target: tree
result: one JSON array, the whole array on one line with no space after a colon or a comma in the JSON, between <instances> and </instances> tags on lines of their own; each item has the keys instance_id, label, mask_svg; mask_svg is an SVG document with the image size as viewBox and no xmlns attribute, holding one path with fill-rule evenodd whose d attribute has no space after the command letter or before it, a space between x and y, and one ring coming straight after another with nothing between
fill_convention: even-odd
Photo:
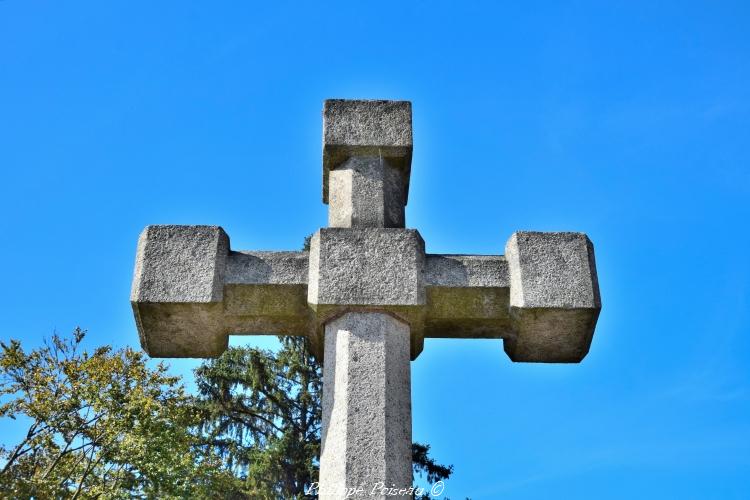
<instances>
[{"instance_id":1,"label":"tree","mask_svg":"<svg viewBox=\"0 0 750 500\"><path fill-rule=\"evenodd\" d=\"M0 345L0 416L28 421L27 431L19 443L9 448L0 447L0 495L4 498L183 498L187 497L223 498L234 480L222 467L222 460L208 451L189 430L199 424L199 414L176 377L167 376L164 364L150 370L144 354L129 348L114 350L110 347L100 347L90 354L80 348L85 331L77 328L69 339L55 335L40 347L27 353L16 339Z\"/></svg>"},{"instance_id":2,"label":"tree","mask_svg":"<svg viewBox=\"0 0 750 500\"><path fill-rule=\"evenodd\" d=\"M38 348L26 353L19 341L0 342L0 417L19 419L28 424L26 433L14 447L0 446L0 498L198 498L271 499L312 498L305 491L317 478L320 447L322 369L306 348L303 338L281 338L282 348L277 352L248 348L231 348L218 359L206 362L195 372L200 397L188 396L178 377L169 376L163 363L149 369L145 354L129 348L114 350L107 345L89 353L80 346L86 333L77 328L69 339L55 335ZM453 470L429 458L429 445L413 444L414 471L431 482L448 478Z\"/></svg>"},{"instance_id":3,"label":"tree","mask_svg":"<svg viewBox=\"0 0 750 500\"><path fill-rule=\"evenodd\" d=\"M222 456L226 464L243 482L242 491L248 498L277 499L304 499L309 486L317 480L320 449L322 374L321 366L306 347L306 339L299 337L280 337L281 348L278 352L246 347L231 347L219 358L206 362L195 371L203 419L202 430L205 434L207 446ZM452 466L442 466L429 457L429 446L414 442L412 449L414 473L431 482L447 479L452 472Z\"/></svg>"},{"instance_id":4,"label":"tree","mask_svg":"<svg viewBox=\"0 0 750 500\"><path fill-rule=\"evenodd\" d=\"M320 408L321 380L316 362L304 349L303 340L287 336L282 341L283 348L277 353L253 348L230 348L218 359L205 362L195 373L203 417L203 430L208 446L224 457L226 466L245 481L244 492L251 498L300 498L317 473L314 463L319 454Z\"/></svg>"}]
</instances>

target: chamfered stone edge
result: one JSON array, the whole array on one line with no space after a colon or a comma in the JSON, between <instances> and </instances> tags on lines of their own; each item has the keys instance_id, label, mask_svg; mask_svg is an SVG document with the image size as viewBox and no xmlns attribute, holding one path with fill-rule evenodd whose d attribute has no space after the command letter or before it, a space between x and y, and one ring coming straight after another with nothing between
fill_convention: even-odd
<instances>
[{"instance_id":1,"label":"chamfered stone edge","mask_svg":"<svg viewBox=\"0 0 750 500\"><path fill-rule=\"evenodd\" d=\"M355 156L366 156L386 158L395 166L403 170L405 181L405 194L404 205L408 200L408 192L412 151L412 109L410 101L329 99L324 101L323 118L323 202L329 204L329 171L334 169L348 158Z\"/></svg>"},{"instance_id":2,"label":"chamfered stone edge","mask_svg":"<svg viewBox=\"0 0 750 500\"><path fill-rule=\"evenodd\" d=\"M601 306L593 246L586 234L571 232L540 232L520 231L513 234L506 245L506 257L509 267L510 289L509 305L513 335L504 340L505 351L513 361L540 362L580 362L588 352Z\"/></svg>"}]
</instances>

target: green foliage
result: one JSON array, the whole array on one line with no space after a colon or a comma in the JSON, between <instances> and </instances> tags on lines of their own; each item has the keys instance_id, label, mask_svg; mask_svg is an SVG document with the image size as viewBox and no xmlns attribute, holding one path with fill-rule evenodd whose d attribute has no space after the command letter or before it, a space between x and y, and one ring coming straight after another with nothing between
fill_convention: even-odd
<instances>
[{"instance_id":1,"label":"green foliage","mask_svg":"<svg viewBox=\"0 0 750 500\"><path fill-rule=\"evenodd\" d=\"M305 236L302 249L304 251L310 251L311 239L313 235L311 234L312 235Z\"/></svg>"},{"instance_id":2,"label":"green foliage","mask_svg":"<svg viewBox=\"0 0 750 500\"><path fill-rule=\"evenodd\" d=\"M423 476L429 484L444 480L449 478L453 470L453 465L445 466L438 463L428 455L431 446L419 443L412 443L412 461L415 475Z\"/></svg>"},{"instance_id":3,"label":"green foliage","mask_svg":"<svg viewBox=\"0 0 750 500\"><path fill-rule=\"evenodd\" d=\"M427 483L433 484L448 479L453 471L453 465L445 466L438 463L428 455L431 446L419 443L412 443L412 463L415 476L419 476L426 479ZM431 500L434 498L430 496L429 487L421 497L414 496L420 500ZM445 500L449 500L446 496Z\"/></svg>"},{"instance_id":4,"label":"green foliage","mask_svg":"<svg viewBox=\"0 0 750 500\"><path fill-rule=\"evenodd\" d=\"M204 421L202 428L210 447L224 457L226 465L244 481L243 491L250 498L277 499L303 498L305 490L317 477L317 461L320 450L320 435L322 383L319 366L306 348L304 339L295 337L283 337L282 349L276 352L250 348L231 348L218 359L206 362L196 370L196 381L199 391Z\"/></svg>"},{"instance_id":5,"label":"green foliage","mask_svg":"<svg viewBox=\"0 0 750 500\"><path fill-rule=\"evenodd\" d=\"M18 419L28 423L27 431L18 444L0 448L0 498L166 498L303 499L309 486L318 480L321 420L322 368L307 350L303 337L281 337L282 347L278 352L249 348L231 348L218 359L205 362L195 373L200 397L188 396L178 377L169 376L163 363L149 369L145 354L128 348L117 350L102 346L90 354L81 348L84 332L77 328L68 339L55 335L38 348L27 353L16 339L0 345L0 418ZM449 478L453 468L442 466L429 457L429 446L413 443L414 472L431 482Z\"/></svg>"},{"instance_id":6,"label":"green foliage","mask_svg":"<svg viewBox=\"0 0 750 500\"><path fill-rule=\"evenodd\" d=\"M19 418L29 422L28 430L20 443L10 448L0 447L0 496L7 498L182 498L190 497L223 498L223 492L231 486L232 476L221 469L221 460L198 445L198 438L188 431L200 423L198 414L177 378L168 376L163 365L151 370L146 364L144 354L128 348L115 351L108 347L100 347L90 354L80 349L85 331L76 329L70 339L55 335L40 348L27 353L16 339L0 345L0 417Z\"/></svg>"}]
</instances>

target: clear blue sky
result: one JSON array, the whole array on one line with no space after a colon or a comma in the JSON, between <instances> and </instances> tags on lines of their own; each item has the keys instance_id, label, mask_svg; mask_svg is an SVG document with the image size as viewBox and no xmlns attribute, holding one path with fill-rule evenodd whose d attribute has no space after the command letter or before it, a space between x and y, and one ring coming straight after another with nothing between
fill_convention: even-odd
<instances>
[{"instance_id":1,"label":"clear blue sky","mask_svg":"<svg viewBox=\"0 0 750 500\"><path fill-rule=\"evenodd\" d=\"M326 208L321 202L321 106L329 97L409 99L413 101L415 146L407 225L419 229L432 253L500 253L514 229L586 231L595 243L603 308L590 354L581 365L512 365L498 341L429 341L413 367L414 437L431 444L436 458L456 466L446 492L455 499L634 498L743 498L750 490L750 319L748 315L750 183L750 12L747 2L342 2L337 4L163 1L77 2L6 0L0 2L0 221L2 274L0 339L16 337L33 346L55 329L66 333L78 324L89 330L89 344L139 345L128 300L136 240L145 224L217 224L226 228L235 249L299 249L305 235L326 224ZM3 421L0 435L11 436L18 429ZM184 373L195 363L181 361L174 368Z\"/></svg>"}]
</instances>

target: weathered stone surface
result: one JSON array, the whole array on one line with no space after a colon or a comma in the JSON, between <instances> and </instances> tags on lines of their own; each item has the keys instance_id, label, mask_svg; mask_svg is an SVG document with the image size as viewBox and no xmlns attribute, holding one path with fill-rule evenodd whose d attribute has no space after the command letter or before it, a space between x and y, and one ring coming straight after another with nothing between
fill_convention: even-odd
<instances>
[{"instance_id":1,"label":"weathered stone surface","mask_svg":"<svg viewBox=\"0 0 750 500\"><path fill-rule=\"evenodd\" d=\"M227 340L223 326L221 305L225 267L229 246L229 239L222 229L216 226L148 226L141 234L138 245L131 297L131 301L142 346L153 357L211 357L219 355L226 348Z\"/></svg>"},{"instance_id":2,"label":"weathered stone surface","mask_svg":"<svg viewBox=\"0 0 750 500\"><path fill-rule=\"evenodd\" d=\"M323 327L328 320L346 311L357 310L371 310L388 311L410 324L412 333L412 358L416 359L423 347L422 331L425 297L423 280L424 254L424 243L417 231L413 230L389 228L322 228L311 238L308 293L308 302L315 315L315 325L312 330L312 344L322 347Z\"/></svg>"},{"instance_id":3,"label":"weathered stone surface","mask_svg":"<svg viewBox=\"0 0 750 500\"><path fill-rule=\"evenodd\" d=\"M142 303L133 302L132 305L142 347L151 357L170 358L211 358L219 356L226 350L228 343L227 332L223 324L222 303Z\"/></svg>"},{"instance_id":4,"label":"weathered stone surface","mask_svg":"<svg viewBox=\"0 0 750 500\"><path fill-rule=\"evenodd\" d=\"M226 349L228 333L307 335L311 327L307 298L308 252L230 252L228 237L219 226L149 226L143 232L139 241L131 300L143 348L151 355L157 357L216 357Z\"/></svg>"},{"instance_id":5,"label":"weathered stone surface","mask_svg":"<svg viewBox=\"0 0 750 500\"><path fill-rule=\"evenodd\" d=\"M585 234L568 232L553 233L531 232L517 232L512 235L506 246L506 256L509 265L510 285L510 306L513 328L515 336L505 340L505 350L514 361L559 362L578 362L587 354L601 305L592 244Z\"/></svg>"},{"instance_id":6,"label":"weathered stone surface","mask_svg":"<svg viewBox=\"0 0 750 500\"><path fill-rule=\"evenodd\" d=\"M329 204L329 171L336 168L349 158L355 156L367 156L388 159L392 165L403 170L405 182L405 205L408 195L409 175L412 151L412 118L411 103L406 101L362 100L346 100L334 99L325 101L323 113L323 202Z\"/></svg>"},{"instance_id":7,"label":"weathered stone surface","mask_svg":"<svg viewBox=\"0 0 750 500\"><path fill-rule=\"evenodd\" d=\"M393 165L389 159L375 156L355 156L346 160L338 167L329 173L330 190L329 201L329 227L372 227L403 228L405 224L406 180L404 170Z\"/></svg>"},{"instance_id":8,"label":"weathered stone surface","mask_svg":"<svg viewBox=\"0 0 750 500\"><path fill-rule=\"evenodd\" d=\"M321 466L320 471L321 499L343 499L345 489L362 488L362 494L357 494L355 498L412 498L408 495L400 496L383 495L382 491L374 490L379 483L389 487L407 488L412 485L411 442L410 335L408 325L384 313L351 312L344 315L327 324L325 330L325 351Z\"/></svg>"},{"instance_id":9,"label":"weathered stone surface","mask_svg":"<svg viewBox=\"0 0 750 500\"><path fill-rule=\"evenodd\" d=\"M308 293L308 301L315 310L326 307L359 306L374 306L386 308L390 306L421 306L425 304L423 279L424 243L417 230L379 228L322 228L311 238Z\"/></svg>"},{"instance_id":10,"label":"weathered stone surface","mask_svg":"<svg viewBox=\"0 0 750 500\"><path fill-rule=\"evenodd\" d=\"M232 251L229 255L226 268L226 283L242 285L264 285L268 284L283 285L303 285L307 283L308 275L308 252L280 251Z\"/></svg>"},{"instance_id":11,"label":"weathered stone surface","mask_svg":"<svg viewBox=\"0 0 750 500\"><path fill-rule=\"evenodd\" d=\"M236 252L232 251L228 257L224 293L225 324L229 332L236 334L257 334L261 333L295 335L306 335L310 328L310 316L307 304L308 252Z\"/></svg>"},{"instance_id":12,"label":"weathered stone surface","mask_svg":"<svg viewBox=\"0 0 750 500\"><path fill-rule=\"evenodd\" d=\"M508 266L504 257L497 255L480 256L476 255L447 255L427 254L426 259L425 277L426 293L426 307L424 337L460 338L502 338L510 335L510 317L508 309L509 285Z\"/></svg>"},{"instance_id":13,"label":"weathered stone surface","mask_svg":"<svg viewBox=\"0 0 750 500\"><path fill-rule=\"evenodd\" d=\"M482 287L501 288L509 286L508 266L505 257L501 255L474 255L452 254L426 254L425 282L426 286L463 288L470 287Z\"/></svg>"},{"instance_id":14,"label":"weathered stone surface","mask_svg":"<svg viewBox=\"0 0 750 500\"><path fill-rule=\"evenodd\" d=\"M131 297L131 301L138 302L193 303L219 302L222 300L223 283L226 259L229 248L229 240L225 232L218 226L198 226L152 225L145 228L139 238Z\"/></svg>"}]
</instances>

